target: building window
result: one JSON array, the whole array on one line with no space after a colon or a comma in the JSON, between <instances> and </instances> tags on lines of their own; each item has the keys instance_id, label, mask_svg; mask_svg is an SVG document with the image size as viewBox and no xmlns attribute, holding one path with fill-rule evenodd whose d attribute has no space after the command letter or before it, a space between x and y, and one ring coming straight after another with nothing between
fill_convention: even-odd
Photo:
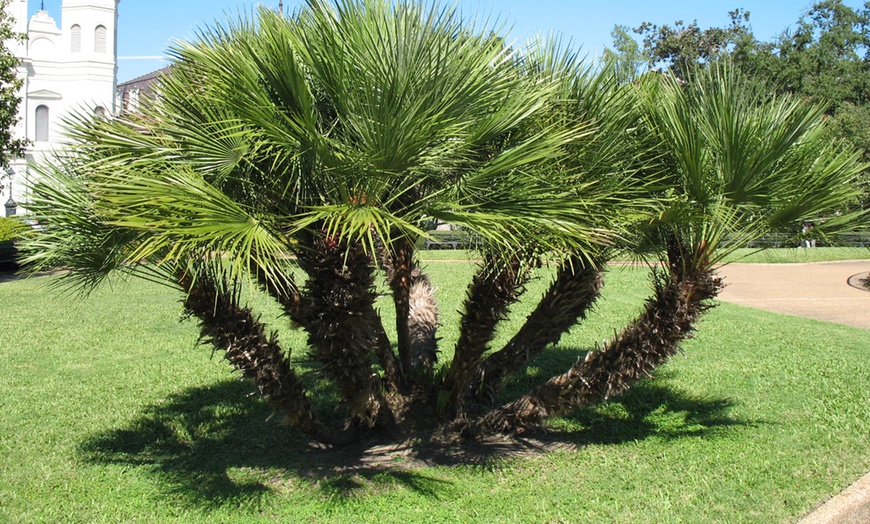
<instances>
[{"instance_id":1,"label":"building window","mask_svg":"<svg viewBox=\"0 0 870 524\"><path fill-rule=\"evenodd\" d=\"M81 50L81 27L78 25L73 25L70 30L71 38L71 53L79 53Z\"/></svg>"},{"instance_id":2,"label":"building window","mask_svg":"<svg viewBox=\"0 0 870 524\"><path fill-rule=\"evenodd\" d=\"M140 94L140 89L137 87L133 87L129 92L127 104L126 109L129 112L136 112L139 110Z\"/></svg>"},{"instance_id":3,"label":"building window","mask_svg":"<svg viewBox=\"0 0 870 524\"><path fill-rule=\"evenodd\" d=\"M107 30L105 26L100 25L95 28L95 37L94 50L96 53L105 54L107 51Z\"/></svg>"},{"instance_id":4,"label":"building window","mask_svg":"<svg viewBox=\"0 0 870 524\"><path fill-rule=\"evenodd\" d=\"M46 105L41 105L36 108L35 119L35 142L47 142L49 139L49 109Z\"/></svg>"}]
</instances>

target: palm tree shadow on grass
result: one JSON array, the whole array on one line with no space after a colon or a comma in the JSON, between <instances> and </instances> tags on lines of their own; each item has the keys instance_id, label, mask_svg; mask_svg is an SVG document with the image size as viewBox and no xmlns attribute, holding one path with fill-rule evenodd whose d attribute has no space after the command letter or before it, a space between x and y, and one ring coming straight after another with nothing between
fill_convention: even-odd
<instances>
[{"instance_id":1,"label":"palm tree shadow on grass","mask_svg":"<svg viewBox=\"0 0 870 524\"><path fill-rule=\"evenodd\" d=\"M566 438L574 438L578 445L597 444L616 444L653 438L672 440L693 436L715 438L724 435L731 426L753 426L759 423L735 419L728 413L735 404L733 400L727 399L690 396L661 382L663 373L659 373L656 380L646 380L637 384L626 393L610 402L579 410L565 420L569 429L580 425L582 430L578 432L567 430ZM558 427L551 432L563 432Z\"/></svg>"},{"instance_id":2,"label":"palm tree shadow on grass","mask_svg":"<svg viewBox=\"0 0 870 524\"><path fill-rule=\"evenodd\" d=\"M549 437L569 441L577 445L604 444L617 444L651 438L670 440L692 436L715 437L733 426L756 426L757 421L738 420L730 413L736 402L726 398L708 398L690 395L674 386L671 381L678 373L666 367L657 369L655 377L638 382L622 395L600 405L586 406L554 422L548 430ZM497 400L496 404L507 402L533 388L548 377L552 376L571 366L577 359L585 357L588 349L560 348L556 351L546 352L533 360L528 365L506 381L504 391Z\"/></svg>"},{"instance_id":3,"label":"palm tree shadow on grass","mask_svg":"<svg viewBox=\"0 0 870 524\"><path fill-rule=\"evenodd\" d=\"M79 453L85 461L95 464L115 464L150 469L159 479L164 490L196 507L206 507L247 503L271 491L281 480L292 477L310 480L332 500L338 502L343 496L373 483L398 484L436 498L444 481L404 465L411 449L409 444L365 449L353 446L336 450L324 450L313 447L303 435L271 418L270 407L251 393L252 388L244 382L228 380L206 386L188 389L144 408L143 413L126 427L92 435L79 446Z\"/></svg>"},{"instance_id":4,"label":"palm tree shadow on grass","mask_svg":"<svg viewBox=\"0 0 870 524\"><path fill-rule=\"evenodd\" d=\"M724 399L702 399L689 397L660 379L641 382L626 395L607 404L578 411L573 416L557 422L548 432L530 432L510 440L469 443L436 441L423 434L384 439L333 450L313 448L303 435L270 419L269 406L252 395L249 384L229 380L180 392L145 408L142 414L126 427L93 435L79 446L84 460L97 464L117 464L149 469L157 476L164 490L195 507L250 503L276 488L279 483L288 478L305 479L338 505L346 496L374 485L399 485L437 500L449 482L427 473L426 466L471 464L489 466L498 460L591 444L615 444L652 437L679 438L686 436L714 435L729 426L746 424L727 415L732 403ZM557 366L565 359L574 360L582 352L563 350L558 358L550 360L546 367Z\"/></svg>"}]
</instances>

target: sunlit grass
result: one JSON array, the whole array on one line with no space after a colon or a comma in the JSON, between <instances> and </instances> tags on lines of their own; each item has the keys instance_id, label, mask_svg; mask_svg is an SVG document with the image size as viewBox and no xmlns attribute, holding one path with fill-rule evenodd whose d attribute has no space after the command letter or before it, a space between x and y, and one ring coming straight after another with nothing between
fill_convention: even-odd
<instances>
[{"instance_id":1,"label":"sunlit grass","mask_svg":"<svg viewBox=\"0 0 870 524\"><path fill-rule=\"evenodd\" d=\"M797 248L774 248L763 250L744 248L737 250L725 259L730 262L749 263L810 263L832 261L855 260L865 260L870 259L870 247L818 247L813 249ZM455 260L473 260L478 256L474 251L445 249L446 250L425 250L420 252L420 258L424 261ZM628 259L623 257L617 257L617 263Z\"/></svg>"},{"instance_id":2,"label":"sunlit grass","mask_svg":"<svg viewBox=\"0 0 870 524\"><path fill-rule=\"evenodd\" d=\"M767 313L724 303L709 314L684 353L621 399L553 422L551 435L578 448L543 455L407 470L399 458L394 467L364 468L336 475L334 454L312 451L294 430L280 426L247 384L238 382L220 355L196 345L197 335L193 322L180 323L180 297L166 288L139 282L99 290L88 298L60 297L45 290L46 278L1 283L0 360L0 521L5 522L575 522L792 522L870 469L870 359L865 358L870 334L865 330ZM649 285L643 268L616 268L608 273L604 297L593 318L509 382L506 395L515 395L568 366L579 355L610 335L638 310ZM443 310L442 347L448 356L456 337L456 319L473 264L429 260L428 264ZM298 361L304 360L304 334L289 328L272 303L250 296ZM517 304L496 345L518 327L532 300ZM529 286L528 300L542 293L547 277L543 274ZM354 467L352 456L337 460Z\"/></svg>"}]
</instances>

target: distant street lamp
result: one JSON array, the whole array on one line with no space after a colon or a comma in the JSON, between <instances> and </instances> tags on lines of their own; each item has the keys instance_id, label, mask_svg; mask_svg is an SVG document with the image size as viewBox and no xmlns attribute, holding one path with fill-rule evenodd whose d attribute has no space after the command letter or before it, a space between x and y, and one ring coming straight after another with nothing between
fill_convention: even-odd
<instances>
[{"instance_id":1,"label":"distant street lamp","mask_svg":"<svg viewBox=\"0 0 870 524\"><path fill-rule=\"evenodd\" d=\"M9 198L5 204L5 216L9 217L17 214L17 204L14 200L12 194L12 180L16 172L10 167L7 171L10 180L9 185Z\"/></svg>"}]
</instances>

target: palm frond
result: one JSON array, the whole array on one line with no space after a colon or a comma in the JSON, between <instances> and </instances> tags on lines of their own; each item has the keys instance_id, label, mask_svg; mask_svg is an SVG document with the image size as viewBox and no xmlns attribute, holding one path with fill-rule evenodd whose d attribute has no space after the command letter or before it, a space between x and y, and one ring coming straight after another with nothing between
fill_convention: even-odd
<instances>
[{"instance_id":1,"label":"palm frond","mask_svg":"<svg viewBox=\"0 0 870 524\"><path fill-rule=\"evenodd\" d=\"M721 259L729 252L776 230L799 228L800 221L839 215L827 226L832 231L857 218L847 207L861 192L856 180L861 168L856 154L831 143L825 130L824 108L786 96L774 96L741 79L730 65L724 62L714 64L691 75L685 84L670 76L650 80L644 86L649 125L665 153L661 160L667 168L671 189L663 195L663 210L649 226L676 229L707 246L716 246L718 250L702 260L712 261Z\"/></svg>"}]
</instances>

